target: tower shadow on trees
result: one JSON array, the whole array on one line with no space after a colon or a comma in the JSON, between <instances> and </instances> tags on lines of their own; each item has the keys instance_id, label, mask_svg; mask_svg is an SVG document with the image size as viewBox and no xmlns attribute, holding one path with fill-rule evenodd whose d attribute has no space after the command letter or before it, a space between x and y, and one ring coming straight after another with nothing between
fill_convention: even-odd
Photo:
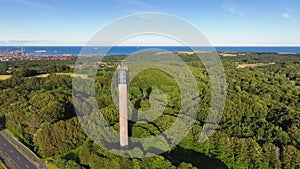
<instances>
[{"instance_id":1,"label":"tower shadow on trees","mask_svg":"<svg viewBox=\"0 0 300 169\"><path fill-rule=\"evenodd\" d=\"M0 119L0 131L4 130L6 127L6 120L5 116L1 116Z\"/></svg>"},{"instance_id":2,"label":"tower shadow on trees","mask_svg":"<svg viewBox=\"0 0 300 169\"><path fill-rule=\"evenodd\" d=\"M186 162L184 163L189 163L198 168L213 169L228 169L228 168L224 163L217 159L209 157L202 153L197 152L192 150L188 150L183 148L179 146L177 146L177 147L170 152L169 152L162 154L165 158L172 162L172 164L178 167L180 164L181 163Z\"/></svg>"},{"instance_id":3,"label":"tower shadow on trees","mask_svg":"<svg viewBox=\"0 0 300 169\"><path fill-rule=\"evenodd\" d=\"M139 99L139 101L138 99L134 105L134 108L132 110L132 116L131 120L128 120L128 134L129 138L132 137L133 132L133 128L136 123L136 122L138 118L138 109L140 105L141 99ZM129 141L129 146L133 145L132 141L130 140L132 139L127 140Z\"/></svg>"}]
</instances>

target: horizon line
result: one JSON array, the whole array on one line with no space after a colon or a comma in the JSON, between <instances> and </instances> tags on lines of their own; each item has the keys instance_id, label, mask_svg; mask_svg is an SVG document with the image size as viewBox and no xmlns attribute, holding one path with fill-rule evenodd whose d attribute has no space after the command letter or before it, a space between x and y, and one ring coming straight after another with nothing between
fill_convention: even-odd
<instances>
[{"instance_id":1,"label":"horizon line","mask_svg":"<svg viewBox=\"0 0 300 169\"><path fill-rule=\"evenodd\" d=\"M120 45L114 46L96 45L89 46L87 45L0 45L0 47L205 47L209 48L220 47L300 47L300 45L228 45L204 46L198 46L194 45L188 46L167 45Z\"/></svg>"}]
</instances>

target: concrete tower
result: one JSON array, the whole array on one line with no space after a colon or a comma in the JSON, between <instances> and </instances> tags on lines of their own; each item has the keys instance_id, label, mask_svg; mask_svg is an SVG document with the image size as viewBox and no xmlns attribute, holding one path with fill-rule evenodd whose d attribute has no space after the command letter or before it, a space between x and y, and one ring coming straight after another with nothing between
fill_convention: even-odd
<instances>
[{"instance_id":1,"label":"concrete tower","mask_svg":"<svg viewBox=\"0 0 300 169\"><path fill-rule=\"evenodd\" d=\"M127 67L122 65L122 66L119 65L117 69L117 81L119 92L119 115L120 135L120 146L123 147L124 147L128 146L128 88L129 80L128 69Z\"/></svg>"}]
</instances>

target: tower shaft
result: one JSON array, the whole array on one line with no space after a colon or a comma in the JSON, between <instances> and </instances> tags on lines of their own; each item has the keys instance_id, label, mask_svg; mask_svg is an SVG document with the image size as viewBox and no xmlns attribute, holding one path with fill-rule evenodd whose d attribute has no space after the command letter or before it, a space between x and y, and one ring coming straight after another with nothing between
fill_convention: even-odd
<instances>
[{"instance_id":1,"label":"tower shaft","mask_svg":"<svg viewBox=\"0 0 300 169\"><path fill-rule=\"evenodd\" d=\"M119 115L120 135L120 145L121 147L125 147L128 146L128 82L129 84L128 70L126 66L118 66L117 73L117 80L119 92Z\"/></svg>"},{"instance_id":2,"label":"tower shaft","mask_svg":"<svg viewBox=\"0 0 300 169\"><path fill-rule=\"evenodd\" d=\"M120 146L125 147L123 146L128 146L128 114L127 91L127 84L119 84L119 115L120 133Z\"/></svg>"}]
</instances>

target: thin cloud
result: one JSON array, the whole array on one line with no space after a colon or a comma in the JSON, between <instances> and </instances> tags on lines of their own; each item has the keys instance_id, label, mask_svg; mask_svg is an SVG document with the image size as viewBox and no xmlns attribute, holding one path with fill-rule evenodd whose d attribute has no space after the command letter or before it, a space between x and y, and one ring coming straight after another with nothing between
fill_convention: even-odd
<instances>
[{"instance_id":1,"label":"thin cloud","mask_svg":"<svg viewBox=\"0 0 300 169\"><path fill-rule=\"evenodd\" d=\"M0 0L0 1L10 3L15 3L24 5L29 6L40 8L46 8L51 9L54 7L44 4L45 3L36 2L32 0Z\"/></svg>"},{"instance_id":2,"label":"thin cloud","mask_svg":"<svg viewBox=\"0 0 300 169\"><path fill-rule=\"evenodd\" d=\"M9 46L31 46L29 45L36 46L45 46L62 45L66 46L79 45L84 45L86 42L83 41L79 42L80 41L76 42L58 41L52 40L6 40L0 39L0 45Z\"/></svg>"},{"instance_id":3,"label":"thin cloud","mask_svg":"<svg viewBox=\"0 0 300 169\"><path fill-rule=\"evenodd\" d=\"M0 44L7 44L11 42L8 40L0 39Z\"/></svg>"},{"instance_id":4,"label":"thin cloud","mask_svg":"<svg viewBox=\"0 0 300 169\"><path fill-rule=\"evenodd\" d=\"M284 18L290 18L290 17L289 13L285 12L281 13L281 16Z\"/></svg>"},{"instance_id":5,"label":"thin cloud","mask_svg":"<svg viewBox=\"0 0 300 169\"><path fill-rule=\"evenodd\" d=\"M150 9L154 7L149 4L141 1L135 0L117 0L117 1L125 4L130 5L141 8Z\"/></svg>"},{"instance_id":6,"label":"thin cloud","mask_svg":"<svg viewBox=\"0 0 300 169\"><path fill-rule=\"evenodd\" d=\"M52 41L46 40L0 40L0 43L9 44L22 44L37 43L42 43L40 42L44 43L48 43Z\"/></svg>"},{"instance_id":7,"label":"thin cloud","mask_svg":"<svg viewBox=\"0 0 300 169\"><path fill-rule=\"evenodd\" d=\"M241 9L234 4L230 1L228 1L224 3L222 7L222 9L232 14L238 15L241 16L245 16L245 14L246 14L244 10Z\"/></svg>"}]
</instances>

